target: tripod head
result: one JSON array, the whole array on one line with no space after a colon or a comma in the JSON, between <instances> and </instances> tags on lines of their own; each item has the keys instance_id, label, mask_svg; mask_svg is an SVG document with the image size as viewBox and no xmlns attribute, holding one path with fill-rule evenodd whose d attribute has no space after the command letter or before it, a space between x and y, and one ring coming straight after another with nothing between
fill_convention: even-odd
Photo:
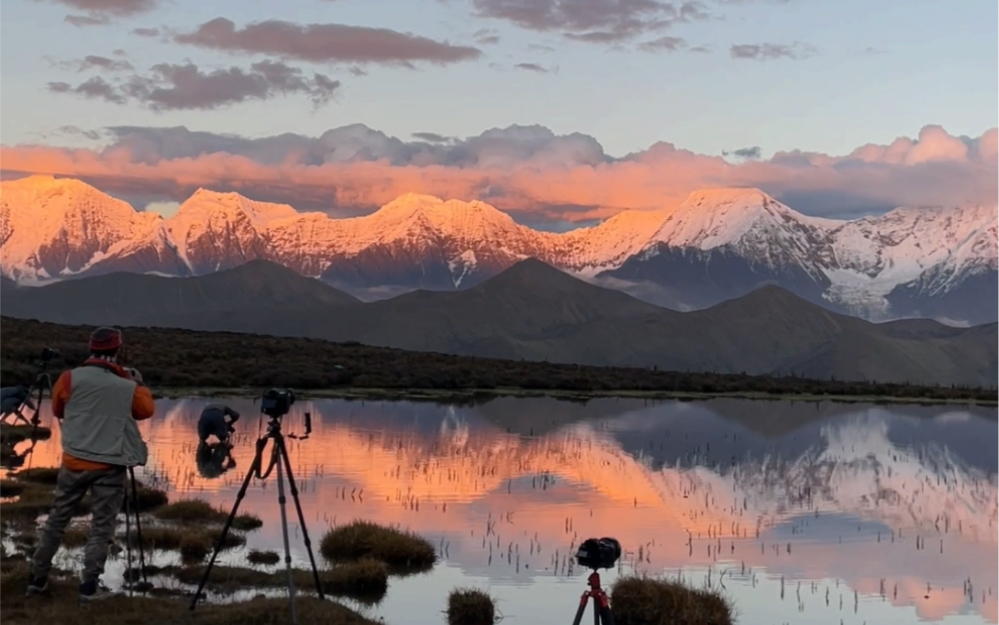
<instances>
[{"instance_id":1,"label":"tripod head","mask_svg":"<svg viewBox=\"0 0 999 625\"><path fill-rule=\"evenodd\" d=\"M268 436L274 436L280 434L282 420L296 400L294 391L290 389L270 389L264 393L261 399L261 412L269 417L268 426ZM306 430L304 435L289 434L289 438L304 440L308 438L312 431L311 412L304 412Z\"/></svg>"},{"instance_id":2,"label":"tripod head","mask_svg":"<svg viewBox=\"0 0 999 625\"><path fill-rule=\"evenodd\" d=\"M261 400L261 412L271 417L271 422L278 421L287 414L290 408L294 403L296 398L294 392L289 389L274 389L272 388L264 393Z\"/></svg>"}]
</instances>

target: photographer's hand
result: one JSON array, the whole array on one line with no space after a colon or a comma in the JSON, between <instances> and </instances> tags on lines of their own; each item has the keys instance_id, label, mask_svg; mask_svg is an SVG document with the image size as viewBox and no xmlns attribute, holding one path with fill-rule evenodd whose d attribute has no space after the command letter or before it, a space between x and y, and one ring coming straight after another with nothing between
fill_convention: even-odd
<instances>
[{"instance_id":1,"label":"photographer's hand","mask_svg":"<svg viewBox=\"0 0 999 625\"><path fill-rule=\"evenodd\" d=\"M136 382L141 385L145 385L141 373L137 369L129 367L125 367L123 368L128 375L130 379Z\"/></svg>"}]
</instances>

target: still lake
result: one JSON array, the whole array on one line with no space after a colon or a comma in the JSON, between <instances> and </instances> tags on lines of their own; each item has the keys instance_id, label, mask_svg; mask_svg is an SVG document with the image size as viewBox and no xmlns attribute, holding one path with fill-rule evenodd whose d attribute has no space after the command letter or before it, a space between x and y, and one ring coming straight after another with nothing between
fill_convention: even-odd
<instances>
[{"instance_id":1,"label":"still lake","mask_svg":"<svg viewBox=\"0 0 999 625\"><path fill-rule=\"evenodd\" d=\"M456 586L488 588L509 623L570 623L585 585L585 571L569 568L575 546L587 537L616 536L626 551L617 570L601 572L607 588L623 571L663 574L720 589L734 602L740 624L999 623L997 570L998 450L997 409L745 400L671 401L600 399L581 404L546 398L500 398L476 406L384 401L299 400L284 421L284 434L303 432L303 412L312 413L313 433L307 440L287 440L310 534L315 545L328 527L358 518L408 528L428 538L441 552L442 560L430 573L391 580L388 595L371 608L344 602L390 624L442 624L447 593ZM237 466L218 477L203 477L195 463L197 417L209 399L158 399L156 416L140 426L150 448L150 461L136 476L169 492L172 500L194 495L228 510L253 457L260 405L251 398L220 399L242 413L233 454ZM263 518L264 527L248 534L248 546L219 560L236 564L248 548L283 550L274 474L266 481L253 481L240 509ZM54 426L52 439L38 443L28 462L33 467L59 465L59 430ZM295 567L307 568L308 561L289 496L289 526ZM110 562L107 579L116 588L121 565ZM165 564L171 557L158 552L154 563Z\"/></svg>"}]
</instances>

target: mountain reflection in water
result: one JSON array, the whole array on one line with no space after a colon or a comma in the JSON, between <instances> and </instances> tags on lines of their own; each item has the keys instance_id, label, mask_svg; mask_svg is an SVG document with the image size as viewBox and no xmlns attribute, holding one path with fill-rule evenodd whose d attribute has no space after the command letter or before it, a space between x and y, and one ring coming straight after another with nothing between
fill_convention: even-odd
<instances>
[{"instance_id":1,"label":"mountain reflection in water","mask_svg":"<svg viewBox=\"0 0 999 625\"><path fill-rule=\"evenodd\" d=\"M505 615L528 624L570 619L585 579L572 565L573 548L589 536L616 536L627 551L620 570L680 575L697 585L708 579L734 600L741 623L828 623L997 622L997 426L995 409L735 401L673 402L602 398L583 405L540 398L507 398L475 406L329 400L299 401L284 421L284 433L302 433L302 412L313 413L312 438L287 441L311 534L316 542L328 526L359 518L406 527L429 538L442 552L444 562L428 575L392 581L386 600L373 611L391 623L439 623L447 592L455 585L489 585ZM152 453L142 479L167 489L205 498L228 509L252 459L259 407L250 399L226 400L243 415L232 454L237 466L214 479L202 477L196 467L196 418L209 399L158 400L157 417L141 424ZM249 547L281 550L280 519L273 479L253 482L243 507L264 519L264 528L249 535ZM35 446L33 467L58 464L58 428L50 441ZM296 523L292 544L296 566L307 566ZM609 585L620 571L603 575Z\"/></svg>"}]
</instances>

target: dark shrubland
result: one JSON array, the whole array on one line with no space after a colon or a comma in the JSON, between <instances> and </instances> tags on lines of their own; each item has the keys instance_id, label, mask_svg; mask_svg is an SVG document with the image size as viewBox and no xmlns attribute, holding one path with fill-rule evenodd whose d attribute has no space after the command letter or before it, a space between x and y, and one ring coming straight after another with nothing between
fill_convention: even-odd
<instances>
[{"instance_id":1,"label":"dark shrubland","mask_svg":"<svg viewBox=\"0 0 999 625\"><path fill-rule=\"evenodd\" d=\"M584 393L652 392L667 393L754 393L775 395L860 396L899 397L930 400L970 400L997 402L997 390L806 379L792 375L779 376L662 371L651 368L602 367L491 359L367 346L355 342L337 343L315 339L275 337L223 332L205 332L159 328L129 328L129 361L142 371L145 381L154 387L173 388L209 387L230 389L281 386L302 389L421 389L439 391L481 391L490 395L518 389L542 392L553 391ZM28 384L34 379L39 351L46 346L60 350L61 358L52 364L56 369L73 367L85 358L90 326L72 326L3 317L0 326L0 370L5 384Z\"/></svg>"}]
</instances>

